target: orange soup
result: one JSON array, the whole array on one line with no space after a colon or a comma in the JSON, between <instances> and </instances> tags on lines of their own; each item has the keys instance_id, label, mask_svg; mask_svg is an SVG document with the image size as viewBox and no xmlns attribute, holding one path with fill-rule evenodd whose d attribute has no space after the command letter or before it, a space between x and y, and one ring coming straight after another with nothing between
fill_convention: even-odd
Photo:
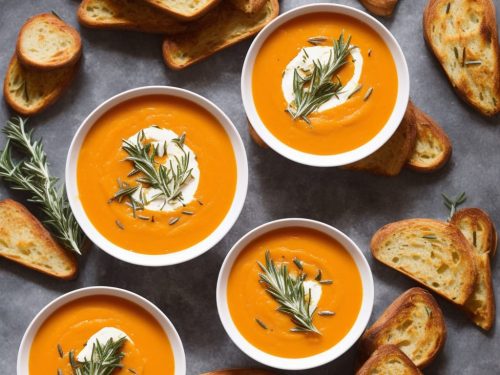
<instances>
[{"instance_id":1,"label":"orange soup","mask_svg":"<svg viewBox=\"0 0 500 375\"><path fill-rule=\"evenodd\" d=\"M324 352L339 342L348 332L354 324L361 307L363 293L361 279L354 261L346 250L337 241L319 231L303 228L287 228L269 232L250 243L238 256L231 271L227 288L227 300L231 316L238 330L251 344L269 354L289 358L302 358ZM311 332L293 332L296 326L289 315L278 311L279 303L268 293L266 284L259 279L263 272L257 262L265 265L265 256L267 250L277 268L286 265L292 278L303 277L304 299L311 299L310 310L315 309L311 315L313 324L319 333ZM318 298L318 287L321 292Z\"/></svg>"},{"instance_id":2,"label":"orange soup","mask_svg":"<svg viewBox=\"0 0 500 375\"><path fill-rule=\"evenodd\" d=\"M229 211L235 194L237 174L236 160L230 140L223 127L209 112L188 100L167 96L148 96L127 101L111 109L96 122L84 140L79 156L77 174L79 196L87 216L101 234L116 245L135 252L147 254L163 254L183 250L203 240L215 230ZM129 190L137 189L132 195L116 196ZM131 142L126 150L124 140ZM131 158L141 159L139 164ZM161 182L156 186L152 184L157 181Z\"/></svg>"},{"instance_id":3,"label":"orange soup","mask_svg":"<svg viewBox=\"0 0 500 375\"><path fill-rule=\"evenodd\" d=\"M38 375L57 374L59 369L64 375L73 375L69 357L72 350L75 360L91 336L105 327L113 327L124 332L131 340L126 340L121 350L124 354L122 361L123 368L114 371L112 375L129 375L133 373L140 375L174 374L175 365L172 348L164 331L156 319L143 309L135 304L121 298L101 295L81 298L68 303L57 310L43 323L36 334L30 351L29 368L30 375Z\"/></svg>"},{"instance_id":4,"label":"orange soup","mask_svg":"<svg viewBox=\"0 0 500 375\"><path fill-rule=\"evenodd\" d=\"M254 102L258 113L262 121L271 133L281 141L294 149L312 154L323 155L333 155L353 150L368 142L384 127L392 112L396 102L398 87L398 78L395 64L389 49L379 35L366 24L348 16L325 13L316 13L302 16L285 23L273 32L263 44L256 58L252 77ZM323 66L329 66L327 62L331 50L335 40L337 42L343 32L344 44L353 47L347 53L342 66L334 72L329 81L340 86L330 90L331 98L324 104L305 117L307 122L300 116L294 119L292 113L305 113L298 110L293 80L295 70L304 78L311 78L314 70L314 62L321 62ZM311 90L311 83L305 83L304 90ZM351 41L347 43L349 36Z\"/></svg>"}]
</instances>

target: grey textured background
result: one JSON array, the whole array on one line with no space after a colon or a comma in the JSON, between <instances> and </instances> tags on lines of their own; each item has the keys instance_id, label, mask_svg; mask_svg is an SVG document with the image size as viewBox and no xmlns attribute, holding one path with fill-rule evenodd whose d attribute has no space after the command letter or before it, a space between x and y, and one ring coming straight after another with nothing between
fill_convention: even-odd
<instances>
[{"instance_id":1,"label":"grey textured background","mask_svg":"<svg viewBox=\"0 0 500 375\"><path fill-rule=\"evenodd\" d=\"M430 175L421 175L406 171L394 179L335 169L316 169L295 164L268 150L262 150L252 143L247 133L245 116L240 97L240 71L250 41L246 41L181 72L170 71L163 63L161 56L161 37L131 32L80 29L84 45L84 61L76 80L56 105L31 120L38 136L43 136L53 174L63 177L66 154L72 137L84 117L104 100L124 90L145 85L173 85L192 90L210 99L226 112L241 132L249 158L250 180L247 200L240 219L222 242L200 258L178 266L150 269L125 264L94 248L80 260L81 272L77 280L70 282L56 281L0 258L0 366L2 374L14 374L18 345L29 322L42 307L61 294L83 286L106 285L124 288L140 294L158 305L174 323L184 343L190 375L220 368L254 366L258 365L237 349L223 330L216 311L215 290L217 275L225 255L238 238L257 225L278 218L303 217L321 220L338 228L353 238L363 250L372 267L375 280L375 303L372 320L376 319L389 303L402 292L415 284L404 277L374 262L368 247L371 235L383 224L400 219L414 217L444 218L446 214L440 194L466 191L469 196L468 205L483 207L491 213L495 221L500 224L499 162L500 118L485 119L464 105L454 93L423 41L421 19L425 0L403 0L392 19L382 21L394 33L407 57L411 80L411 96L416 103L441 123L452 139L454 150L452 160L443 171ZM429 374L500 374L500 338L495 329L486 334L473 326L464 315L442 299L437 299L446 316L448 338L445 348L438 358L425 372ZM3 76L15 44L18 29L27 17L40 12L54 10L73 25L77 25L75 13L79 1L63 0L0 0L0 72ZM352 374L354 354L352 350L335 362L304 374ZM283 0L282 10L315 1L305 0ZM11 112L2 100L0 121L5 122ZM16 196L0 183L0 197ZM497 261L493 263L493 273L497 286L500 280ZM362 8L357 0L344 0L338 2ZM495 296L500 300L499 286ZM500 0L493 0L499 8Z\"/></svg>"}]
</instances>

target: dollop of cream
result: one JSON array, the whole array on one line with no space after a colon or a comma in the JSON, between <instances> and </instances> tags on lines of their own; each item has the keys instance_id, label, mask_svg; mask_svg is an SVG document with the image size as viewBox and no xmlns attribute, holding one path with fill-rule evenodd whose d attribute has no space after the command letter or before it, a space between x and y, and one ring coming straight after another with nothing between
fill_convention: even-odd
<instances>
[{"instance_id":1,"label":"dollop of cream","mask_svg":"<svg viewBox=\"0 0 500 375\"><path fill-rule=\"evenodd\" d=\"M98 341L101 346L103 346L111 339L115 342L123 338L125 338L132 343L134 343L127 334L121 330L114 327L105 327L100 330L94 334L88 339L86 344L80 352L77 357L77 362L84 362L91 359L92 351L94 346Z\"/></svg>"},{"instance_id":2,"label":"dollop of cream","mask_svg":"<svg viewBox=\"0 0 500 375\"><path fill-rule=\"evenodd\" d=\"M142 201L141 196L145 198L146 203L145 208L151 211L160 211L171 212L194 200L199 183L200 177L200 170L195 153L185 144L181 147L172 140L179 139L180 135L168 129L158 127L153 125L138 132L126 140L131 143L137 144L141 132L144 132L144 139L149 140L152 146L156 148L158 157L166 157L164 164L170 169L170 162L175 170L182 156L184 155L183 150L189 157L188 169L192 169L191 176L181 189L182 195L182 202L178 200L165 202L163 197L154 198L162 191L154 188L143 187L134 193L132 197L138 201Z\"/></svg>"},{"instance_id":3,"label":"dollop of cream","mask_svg":"<svg viewBox=\"0 0 500 375\"><path fill-rule=\"evenodd\" d=\"M320 61L323 65L327 63L330 56L333 52L332 46L313 46L302 48L300 51L289 63L285 69L282 80L282 91L285 99L288 104L292 103L295 97L293 86L294 69L298 69L300 75L304 77L313 72L314 65L314 61ZM338 96L334 96L318 108L317 112L323 112L338 106L346 102L351 94L357 89L361 76L363 68L363 58L359 48L356 47L351 49L350 53L351 57L354 62L354 73L350 80L345 84Z\"/></svg>"},{"instance_id":4,"label":"dollop of cream","mask_svg":"<svg viewBox=\"0 0 500 375\"><path fill-rule=\"evenodd\" d=\"M311 298L309 307L309 311L312 315L312 313L317 307L321 298L322 294L322 287L320 283L314 280L307 280L303 282L305 297L307 300L309 297L309 290L310 292L310 298Z\"/></svg>"}]
</instances>

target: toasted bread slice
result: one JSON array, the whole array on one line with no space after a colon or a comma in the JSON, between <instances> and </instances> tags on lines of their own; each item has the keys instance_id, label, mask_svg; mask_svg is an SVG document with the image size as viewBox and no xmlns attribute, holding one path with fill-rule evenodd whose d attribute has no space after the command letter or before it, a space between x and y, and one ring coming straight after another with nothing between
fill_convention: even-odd
<instances>
[{"instance_id":1,"label":"toasted bread slice","mask_svg":"<svg viewBox=\"0 0 500 375\"><path fill-rule=\"evenodd\" d=\"M474 291L464 305L464 309L475 324L485 330L490 330L494 324L496 307L491 275L490 256L494 251L493 248L496 247L496 231L492 222L488 215L483 211L477 208L467 208L459 211L453 216L451 222L457 225L472 246L475 251L475 257L477 270L478 274L476 280Z\"/></svg>"},{"instance_id":2,"label":"toasted bread slice","mask_svg":"<svg viewBox=\"0 0 500 375\"><path fill-rule=\"evenodd\" d=\"M16 51L18 59L25 67L34 69L49 70L74 65L80 57L82 49L81 39L79 33L72 27L54 15L49 13L44 13L33 16L25 23L21 29L17 40Z\"/></svg>"},{"instance_id":3,"label":"toasted bread slice","mask_svg":"<svg viewBox=\"0 0 500 375\"><path fill-rule=\"evenodd\" d=\"M230 0L235 7L246 13L252 14L261 10L265 4L267 0Z\"/></svg>"},{"instance_id":4,"label":"toasted bread slice","mask_svg":"<svg viewBox=\"0 0 500 375\"><path fill-rule=\"evenodd\" d=\"M394 176L400 173L415 146L416 136L415 117L413 107L409 105L402 121L395 133L381 148L371 155L357 162L351 164L344 167L345 169L365 171L375 174L387 176Z\"/></svg>"},{"instance_id":5,"label":"toasted bread slice","mask_svg":"<svg viewBox=\"0 0 500 375\"><path fill-rule=\"evenodd\" d=\"M57 100L72 80L79 65L60 68L49 71L35 71L24 68L18 61L16 54L14 54L7 69L4 85L4 97L7 103L17 112L27 116L35 114L40 112Z\"/></svg>"},{"instance_id":6,"label":"toasted bread slice","mask_svg":"<svg viewBox=\"0 0 500 375\"><path fill-rule=\"evenodd\" d=\"M423 22L424 36L428 44L446 73L453 87L464 100L481 113L488 116L492 116L500 112L500 58L495 8L492 0L430 0L425 8Z\"/></svg>"},{"instance_id":7,"label":"toasted bread slice","mask_svg":"<svg viewBox=\"0 0 500 375\"><path fill-rule=\"evenodd\" d=\"M39 221L21 204L9 199L0 201L0 255L23 265L51 276L63 279L71 279L75 277L77 272L77 263L73 255L64 250L52 237Z\"/></svg>"},{"instance_id":8,"label":"toasted bread slice","mask_svg":"<svg viewBox=\"0 0 500 375\"><path fill-rule=\"evenodd\" d=\"M180 22L175 18L158 11L155 7L141 1L133 0L84 0L80 5L77 15L80 23L85 26L93 28L114 29L121 29L151 33L158 33L168 35L179 33L186 30L186 25Z\"/></svg>"},{"instance_id":9,"label":"toasted bread slice","mask_svg":"<svg viewBox=\"0 0 500 375\"><path fill-rule=\"evenodd\" d=\"M391 16L395 7L399 0L360 0L364 7L370 12L378 16Z\"/></svg>"},{"instance_id":10,"label":"toasted bread slice","mask_svg":"<svg viewBox=\"0 0 500 375\"><path fill-rule=\"evenodd\" d=\"M182 20L192 20L197 18L201 16L218 4L220 0L143 0L148 3L173 16Z\"/></svg>"},{"instance_id":11,"label":"toasted bread slice","mask_svg":"<svg viewBox=\"0 0 500 375\"><path fill-rule=\"evenodd\" d=\"M422 375L422 373L408 357L395 345L383 345L374 352L371 356L356 373L356 375Z\"/></svg>"},{"instance_id":12,"label":"toasted bread slice","mask_svg":"<svg viewBox=\"0 0 500 375\"><path fill-rule=\"evenodd\" d=\"M415 123L417 131L417 135L415 147L407 162L407 167L416 171L426 173L435 171L443 167L450 159L452 152L452 145L447 135L442 128L438 125L434 119L412 104L414 108L415 118Z\"/></svg>"},{"instance_id":13,"label":"toasted bread slice","mask_svg":"<svg viewBox=\"0 0 500 375\"><path fill-rule=\"evenodd\" d=\"M409 219L386 225L376 232L371 241L371 250L374 257L381 262L401 272L428 287L452 302L461 305L465 304L473 290L476 274L473 250L467 240L457 227L453 224L431 219Z\"/></svg>"},{"instance_id":14,"label":"toasted bread slice","mask_svg":"<svg viewBox=\"0 0 500 375\"><path fill-rule=\"evenodd\" d=\"M257 133L249 121L247 125L248 127L248 131L250 136L255 143L262 148L269 148L269 147L262 139Z\"/></svg>"},{"instance_id":15,"label":"toasted bread slice","mask_svg":"<svg viewBox=\"0 0 500 375\"><path fill-rule=\"evenodd\" d=\"M422 368L428 365L434 360L446 341L446 326L442 312L432 295L423 289L419 288L412 288L401 295L390 305L373 325L364 332L359 343L359 353L362 359L368 358L371 354L381 346L389 344L397 346L417 367Z\"/></svg>"},{"instance_id":16,"label":"toasted bread slice","mask_svg":"<svg viewBox=\"0 0 500 375\"><path fill-rule=\"evenodd\" d=\"M218 51L228 47L255 34L279 14L279 4L277 0L268 0L265 5L260 11L253 14L247 14L234 7L230 2L223 2L208 14L190 25L190 31L179 35L166 37L163 44L163 56L167 65L173 69L182 69L208 57Z\"/></svg>"}]
</instances>

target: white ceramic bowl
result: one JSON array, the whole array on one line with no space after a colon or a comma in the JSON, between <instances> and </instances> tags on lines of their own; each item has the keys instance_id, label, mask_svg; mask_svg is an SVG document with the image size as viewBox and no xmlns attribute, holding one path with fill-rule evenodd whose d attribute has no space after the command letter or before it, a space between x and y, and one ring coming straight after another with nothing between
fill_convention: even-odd
<instances>
[{"instance_id":1,"label":"white ceramic bowl","mask_svg":"<svg viewBox=\"0 0 500 375\"><path fill-rule=\"evenodd\" d=\"M373 17L364 12L348 6L328 3L318 3L295 8L281 15L271 22L260 32L251 45L247 53L243 67L241 82L242 99L247 116L252 126L265 143L278 153L289 159L302 164L321 167L331 167L349 164L359 160L373 153L386 143L399 126L406 110L409 98L409 74L407 64L403 53L398 43L389 30ZM304 15L319 12L345 15L357 19L370 26L383 40L390 50L396 66L398 78L398 94L392 114L386 124L378 134L368 142L354 150L334 155L316 155L303 152L295 149L282 142L269 131L259 116L253 99L252 78L256 57L267 38L278 28L285 23L293 19Z\"/></svg>"},{"instance_id":2,"label":"white ceramic bowl","mask_svg":"<svg viewBox=\"0 0 500 375\"><path fill-rule=\"evenodd\" d=\"M236 128L229 118L214 104L202 96L183 89L165 86L147 86L125 91L107 100L96 108L83 122L77 131L73 139L67 156L65 180L69 202L72 210L80 226L90 240L100 248L112 256L128 263L146 266L162 266L171 265L187 261L204 253L213 247L224 237L234 224L240 213L246 197L248 181L248 168L246 152L240 136ZM130 99L150 95L159 95L179 97L193 102L206 110L216 118L227 133L232 145L237 165L237 186L232 204L224 219L212 233L200 242L188 248L172 253L156 255L141 254L127 250L111 242L97 230L86 214L79 197L77 181L77 166L80 149L87 134L100 117L115 106Z\"/></svg>"},{"instance_id":3,"label":"white ceramic bowl","mask_svg":"<svg viewBox=\"0 0 500 375\"><path fill-rule=\"evenodd\" d=\"M34 339L41 325L58 309L70 302L85 297L99 295L118 297L131 302L139 306L155 318L162 328L167 336L173 352L175 364L175 375L186 375L186 361L183 346L180 338L174 326L161 310L148 300L136 294L126 290L117 288L96 286L78 289L58 297L47 305L37 314L28 327L23 337L19 348L17 360L17 375L29 375L29 360L31 347Z\"/></svg>"},{"instance_id":4,"label":"white ceramic bowl","mask_svg":"<svg viewBox=\"0 0 500 375\"><path fill-rule=\"evenodd\" d=\"M371 270L362 252L354 242L346 235L332 226L313 220L298 218L290 218L270 222L262 225L249 232L235 244L226 257L218 277L216 297L219 316L226 331L235 344L245 353L255 360L265 365L284 370L303 370L317 367L335 360L353 346L366 328L372 311L374 298L374 286ZM361 277L363 294L361 307L357 318L353 326L344 338L328 350L313 356L298 359L284 358L269 354L259 349L246 340L236 327L231 317L227 300L227 286L230 273L234 263L242 250L255 239L271 231L288 227L300 227L314 229L327 235L339 242L349 253L356 265Z\"/></svg>"}]
</instances>

